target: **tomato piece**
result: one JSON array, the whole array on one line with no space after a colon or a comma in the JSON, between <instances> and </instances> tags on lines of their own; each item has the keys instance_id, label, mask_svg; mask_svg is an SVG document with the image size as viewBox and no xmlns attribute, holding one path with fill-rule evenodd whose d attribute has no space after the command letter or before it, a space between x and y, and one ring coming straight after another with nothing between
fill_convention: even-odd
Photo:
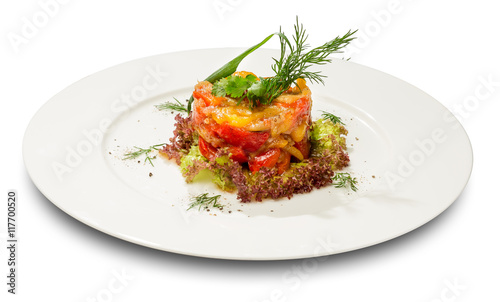
<instances>
[{"instance_id":1,"label":"tomato piece","mask_svg":"<svg viewBox=\"0 0 500 302\"><path fill-rule=\"evenodd\" d=\"M283 150L282 149L280 155L276 164L277 170L278 168L278 173L281 174L285 172L290 166L291 155L290 153Z\"/></svg>"},{"instance_id":2,"label":"tomato piece","mask_svg":"<svg viewBox=\"0 0 500 302\"><path fill-rule=\"evenodd\" d=\"M249 164L249 168L252 173L256 173L258 171L263 167L266 167L271 168L275 166L280 156L281 150L277 148L272 148L250 159L248 163Z\"/></svg>"},{"instance_id":3,"label":"tomato piece","mask_svg":"<svg viewBox=\"0 0 500 302\"><path fill-rule=\"evenodd\" d=\"M204 140L200 135L199 138L199 143L198 141L200 153L209 160L211 161L215 160L216 156L217 149Z\"/></svg>"},{"instance_id":4,"label":"tomato piece","mask_svg":"<svg viewBox=\"0 0 500 302\"><path fill-rule=\"evenodd\" d=\"M198 99L202 99L205 103L205 106L211 106L211 105L215 106L220 104L221 100L219 97L212 96L210 92L202 91L195 90L193 93L193 97Z\"/></svg>"},{"instance_id":5,"label":"tomato piece","mask_svg":"<svg viewBox=\"0 0 500 302\"><path fill-rule=\"evenodd\" d=\"M241 147L237 147L231 146L233 147L229 147L230 157L231 159L240 163L244 163L248 161L248 157L244 151Z\"/></svg>"},{"instance_id":6,"label":"tomato piece","mask_svg":"<svg viewBox=\"0 0 500 302\"><path fill-rule=\"evenodd\" d=\"M240 147L244 150L250 152L255 152L266 142L269 137L269 133L265 132L253 132L231 126L225 123L215 129L215 132L226 142L234 146Z\"/></svg>"},{"instance_id":7,"label":"tomato piece","mask_svg":"<svg viewBox=\"0 0 500 302\"><path fill-rule=\"evenodd\" d=\"M302 140L298 142L295 143L294 146L296 148L301 152L304 158L305 159L309 158L310 152L310 141L309 143L307 132L306 134Z\"/></svg>"},{"instance_id":8,"label":"tomato piece","mask_svg":"<svg viewBox=\"0 0 500 302\"><path fill-rule=\"evenodd\" d=\"M219 105L224 98L225 97L217 97L213 95L212 95L211 91L212 87L212 84L208 82L200 82L195 86L195 90L193 92L193 97L197 99L201 99L205 102L205 106L215 106Z\"/></svg>"}]
</instances>

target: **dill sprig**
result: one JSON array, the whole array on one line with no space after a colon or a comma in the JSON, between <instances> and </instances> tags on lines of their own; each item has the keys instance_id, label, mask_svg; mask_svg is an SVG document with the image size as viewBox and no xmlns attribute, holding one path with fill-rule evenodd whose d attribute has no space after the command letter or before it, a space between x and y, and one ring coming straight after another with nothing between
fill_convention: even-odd
<instances>
[{"instance_id":1,"label":"dill sprig","mask_svg":"<svg viewBox=\"0 0 500 302\"><path fill-rule=\"evenodd\" d=\"M142 155L146 155L145 162L149 162L154 168L154 165L152 161L152 159L156 158L156 155L152 157L151 158L150 154L153 150L157 151L161 148L160 147L165 145L165 143L161 144L153 145L148 148L142 148L135 146L133 147L137 149L137 151L131 152L125 154L123 160L133 159L138 157Z\"/></svg>"},{"instance_id":2,"label":"dill sprig","mask_svg":"<svg viewBox=\"0 0 500 302\"><path fill-rule=\"evenodd\" d=\"M247 92L247 96L253 106L257 105L257 101L263 104L269 104L286 90L300 78L307 79L312 82L324 84L323 76L320 71L311 71L310 68L314 65L323 65L332 61L329 56L333 53L342 53L341 49L348 45L354 38L353 36L356 31L348 31L345 35L336 37L320 46L307 51L310 46L306 42L308 36L302 24L299 24L298 17L294 26L295 32L291 41L280 29L279 36L281 44L281 54L279 59L273 58L274 63L271 67L275 74L275 76L261 79L261 83L256 85L255 94L251 87Z\"/></svg>"},{"instance_id":3,"label":"dill sprig","mask_svg":"<svg viewBox=\"0 0 500 302\"><path fill-rule=\"evenodd\" d=\"M205 193L191 198L192 203L191 201L189 208L186 210L189 210L197 206L198 206L198 210L201 210L202 207L207 208L210 206L215 208L219 208L219 209L223 208L223 205L219 204L218 201L221 196L222 195L208 196L208 193Z\"/></svg>"},{"instance_id":4,"label":"dill sprig","mask_svg":"<svg viewBox=\"0 0 500 302\"><path fill-rule=\"evenodd\" d=\"M155 105L156 108L161 111L177 111L183 113L187 113L188 111L187 107L178 100L179 99L174 98L174 101L175 99L176 103L169 102L165 102L161 104L157 105Z\"/></svg>"},{"instance_id":5,"label":"dill sprig","mask_svg":"<svg viewBox=\"0 0 500 302\"><path fill-rule=\"evenodd\" d=\"M332 61L329 56L334 53L342 53L341 49L347 46L354 39L353 35L357 32L349 30L344 36L338 36L318 47L308 50L309 46L306 42L308 36L302 24L299 24L298 17L294 26L295 32L291 40L281 31L269 36L262 42L252 48L252 51L259 47L273 36L275 35L279 36L281 47L281 53L279 59L273 58L274 62L271 67L276 75L265 78L260 78L260 81L252 80L245 81L235 77L229 81L224 78L230 75L217 74L217 77L211 77L209 81L214 83L213 95L223 96L227 95L240 100L246 97L249 101L250 108L254 108L260 104L269 104L284 92L300 78L307 79L312 82L324 84L323 78L326 77L319 71L311 71L310 68L314 65L323 65ZM241 60L232 63L231 67L236 68Z\"/></svg>"},{"instance_id":6,"label":"dill sprig","mask_svg":"<svg viewBox=\"0 0 500 302\"><path fill-rule=\"evenodd\" d=\"M335 173L334 177L331 179L335 182L334 184L336 188L346 188L350 187L352 191L356 192L357 190L357 182L356 178L352 178L350 174L346 172L342 172L344 173Z\"/></svg>"},{"instance_id":7,"label":"dill sprig","mask_svg":"<svg viewBox=\"0 0 500 302\"><path fill-rule=\"evenodd\" d=\"M325 111L321 111L323 112L321 116L325 119L332 121L334 124L338 123L344 125L345 125L341 120L341 118L335 115Z\"/></svg>"}]
</instances>

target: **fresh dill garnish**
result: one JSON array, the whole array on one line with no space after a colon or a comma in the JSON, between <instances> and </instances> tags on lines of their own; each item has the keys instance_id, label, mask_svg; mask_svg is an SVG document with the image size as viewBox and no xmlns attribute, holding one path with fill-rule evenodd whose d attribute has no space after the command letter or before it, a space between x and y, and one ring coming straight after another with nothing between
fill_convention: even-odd
<instances>
[{"instance_id":1,"label":"fresh dill garnish","mask_svg":"<svg viewBox=\"0 0 500 302\"><path fill-rule=\"evenodd\" d=\"M333 124L339 123L340 124L345 125L341 120L341 118L333 114L329 113L325 111L322 111L322 117L325 119L327 119L333 122Z\"/></svg>"},{"instance_id":2,"label":"fresh dill garnish","mask_svg":"<svg viewBox=\"0 0 500 302\"><path fill-rule=\"evenodd\" d=\"M176 102L177 103L167 102L157 105L155 105L156 108L161 111L176 111L184 113L184 112L187 113L188 112L187 107L178 100L179 99L174 98L174 99Z\"/></svg>"},{"instance_id":3,"label":"fresh dill garnish","mask_svg":"<svg viewBox=\"0 0 500 302\"><path fill-rule=\"evenodd\" d=\"M344 173L335 173L334 177L331 179L335 182L334 184L336 188L346 188L350 187L352 191L356 192L357 190L357 182L356 178L352 178L350 174L346 172L342 172Z\"/></svg>"},{"instance_id":4,"label":"fresh dill garnish","mask_svg":"<svg viewBox=\"0 0 500 302\"><path fill-rule=\"evenodd\" d=\"M294 46L292 43L281 30L279 35L281 44L281 55L279 59L274 59L275 63L271 66L276 75L262 80L265 88L265 92L262 96L256 95L256 98L262 103L267 104L271 102L289 88L298 78L308 79L313 82L324 84L323 78L326 77L318 71L310 71L309 68L314 65L323 65L332 61L329 55L333 53L338 53L355 38L351 36L357 31L353 32L349 31L342 37L338 36L322 45L305 52L309 46L306 42L308 36L305 31L302 24L299 25L298 18L294 27L295 31L293 38Z\"/></svg>"},{"instance_id":5,"label":"fresh dill garnish","mask_svg":"<svg viewBox=\"0 0 500 302\"><path fill-rule=\"evenodd\" d=\"M338 36L332 40L320 46L307 51L309 46L306 42L308 36L305 31L302 24L299 24L298 17L294 26L295 32L291 41L281 30L275 34L279 36L281 44L281 54L279 59L273 58L274 63L271 67L275 73L274 77L260 78L260 81L253 81L250 86L248 81L239 81L242 85L241 89L229 88L227 84L235 84L235 81L230 81L220 82L224 80L222 79L214 83L217 88L216 92L219 96L224 89L228 96L235 98L247 97L250 102L251 109L259 104L269 104L276 98L284 92L300 78L307 79L312 82L324 84L323 78L326 76L317 71L311 71L308 69L314 65L323 65L332 61L329 55L333 53L342 53L341 49L348 45L354 39L353 35L357 31L349 31L342 37Z\"/></svg>"},{"instance_id":6,"label":"fresh dill garnish","mask_svg":"<svg viewBox=\"0 0 500 302\"><path fill-rule=\"evenodd\" d=\"M198 210L201 210L202 207L207 208L210 206L214 208L219 208L219 209L223 208L223 205L219 204L218 201L221 196L222 195L208 196L208 193L204 193L197 196L193 197L189 200L193 201L191 202L189 208L186 210L189 210L197 206L198 206Z\"/></svg>"},{"instance_id":7,"label":"fresh dill garnish","mask_svg":"<svg viewBox=\"0 0 500 302\"><path fill-rule=\"evenodd\" d=\"M149 162L154 168L154 165L152 161L152 159L156 158L156 156L151 157L150 154L153 150L159 151L160 147L165 145L165 143L161 144L153 145L148 148L142 148L135 146L133 147L137 149L137 151L131 152L125 154L123 160L133 159L138 157L142 155L146 155L145 162Z\"/></svg>"}]
</instances>

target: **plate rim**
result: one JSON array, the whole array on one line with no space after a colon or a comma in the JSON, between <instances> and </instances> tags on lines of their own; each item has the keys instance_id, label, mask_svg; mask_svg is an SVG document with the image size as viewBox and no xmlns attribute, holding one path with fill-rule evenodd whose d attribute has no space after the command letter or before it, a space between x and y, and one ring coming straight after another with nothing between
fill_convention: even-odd
<instances>
[{"instance_id":1,"label":"plate rim","mask_svg":"<svg viewBox=\"0 0 500 302\"><path fill-rule=\"evenodd\" d=\"M434 219L449 208L460 196L466 188L472 174L474 162L474 155L472 145L470 138L462 124L457 120L457 124L460 128L460 130L465 136L470 152L470 168L466 177L464 185L461 187L458 193L446 206L443 210L436 213L435 215L419 225L402 232L398 235L387 238L374 243L369 243L364 246L362 246L333 253L327 253L319 255L315 255L281 258L272 257L268 258L264 257L256 259L241 257L219 257L194 253L183 251L171 250L133 241L128 238L122 237L107 230L101 228L97 225L92 225L71 213L56 201L48 197L51 193L45 192L46 188L41 187L34 177L27 161L27 141L29 138L29 132L35 117L39 115L47 104L55 99L64 91L72 87L83 80L105 71L134 62L138 62L147 59L159 58L175 54L195 53L209 51L225 51L229 50L234 51L246 50L243 48L233 47L227 48L211 48L186 50L153 55L131 60L108 67L87 76L71 84L52 97L41 106L30 120L24 134L22 144L23 161L30 178L40 192L57 207L67 214L79 221L99 231L114 237L136 244L175 253L200 257L222 259L245 260L276 260L299 259L336 254L364 248L382 243L397 238L422 226ZM403 82L408 85L426 95L440 106L443 111L447 111L451 113L445 106L429 94L414 85L392 75L365 65L349 61L348 64L352 64L369 69L377 73L382 73L390 77L395 80ZM278 51L275 49L270 49L264 48L263 51ZM334 59L340 61L339 59Z\"/></svg>"}]
</instances>

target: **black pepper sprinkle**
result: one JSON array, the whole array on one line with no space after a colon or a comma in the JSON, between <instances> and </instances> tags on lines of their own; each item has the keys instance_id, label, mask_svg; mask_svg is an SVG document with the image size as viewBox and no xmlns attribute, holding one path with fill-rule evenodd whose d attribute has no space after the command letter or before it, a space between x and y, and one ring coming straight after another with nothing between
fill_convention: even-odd
<instances>
[{"instance_id":1,"label":"black pepper sprinkle","mask_svg":"<svg viewBox=\"0 0 500 302\"><path fill-rule=\"evenodd\" d=\"M153 175L154 174L150 172L149 175L149 177L152 177Z\"/></svg>"}]
</instances>

